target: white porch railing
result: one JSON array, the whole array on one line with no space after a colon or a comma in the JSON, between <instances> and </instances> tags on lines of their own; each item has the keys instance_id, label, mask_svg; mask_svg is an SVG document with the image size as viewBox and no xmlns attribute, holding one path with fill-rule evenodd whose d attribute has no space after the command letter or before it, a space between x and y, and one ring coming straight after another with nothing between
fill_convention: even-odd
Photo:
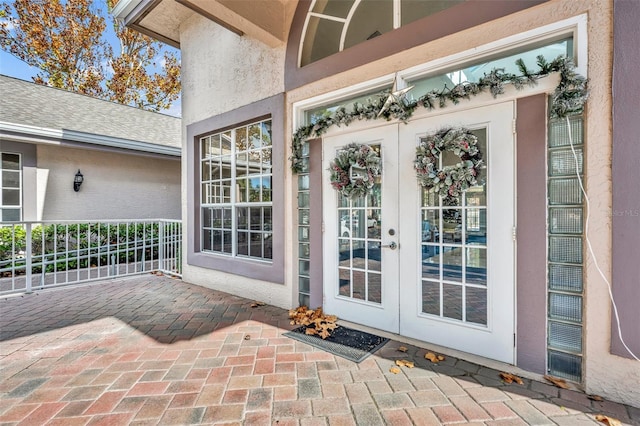
<instances>
[{"instance_id":1,"label":"white porch railing","mask_svg":"<svg viewBox=\"0 0 640 426\"><path fill-rule=\"evenodd\" d=\"M74 283L153 272L181 276L182 246L182 221L156 219L151 220L77 221L33 222L0 222L0 295L15 293L28 293L34 290Z\"/></svg>"}]
</instances>

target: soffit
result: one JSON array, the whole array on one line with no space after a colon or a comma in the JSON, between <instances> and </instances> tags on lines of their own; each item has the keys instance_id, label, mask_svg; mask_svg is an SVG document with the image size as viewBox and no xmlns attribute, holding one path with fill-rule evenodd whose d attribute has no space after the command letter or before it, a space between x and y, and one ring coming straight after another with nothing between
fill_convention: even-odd
<instances>
[{"instance_id":1,"label":"soffit","mask_svg":"<svg viewBox=\"0 0 640 426\"><path fill-rule=\"evenodd\" d=\"M288 0L265 0L249 1L227 0L175 0L183 5L190 8L239 35L246 35L262 42L271 47L275 47L284 44L287 39L290 26L298 1Z\"/></svg>"},{"instance_id":2,"label":"soffit","mask_svg":"<svg viewBox=\"0 0 640 426\"><path fill-rule=\"evenodd\" d=\"M137 16L127 20L127 25L135 29L140 32L169 44L175 47L179 47L180 37L180 24L189 18L194 14L193 10L186 7L174 0L155 0L148 3L146 7L142 8Z\"/></svg>"},{"instance_id":3,"label":"soffit","mask_svg":"<svg viewBox=\"0 0 640 426\"><path fill-rule=\"evenodd\" d=\"M262 42L271 47L276 47L284 44L288 38L289 30L297 4L295 0L260 0L250 1L228 0L143 0L137 10L127 17L127 25L139 31L175 46L179 46L179 35L180 24L195 12L240 35L246 35Z\"/></svg>"}]
</instances>

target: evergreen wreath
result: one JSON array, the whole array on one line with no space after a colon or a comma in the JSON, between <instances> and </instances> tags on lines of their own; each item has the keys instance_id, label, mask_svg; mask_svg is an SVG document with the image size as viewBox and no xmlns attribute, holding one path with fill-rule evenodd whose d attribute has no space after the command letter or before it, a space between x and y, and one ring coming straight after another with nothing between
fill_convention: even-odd
<instances>
[{"instance_id":1,"label":"evergreen wreath","mask_svg":"<svg viewBox=\"0 0 640 426\"><path fill-rule=\"evenodd\" d=\"M355 102L349 110L342 106L333 112L318 118L313 123L299 127L293 135L291 162L291 168L294 173L302 172L306 168L302 149L304 141L312 137L319 137L334 125L349 125L352 121L377 119L379 114L387 120L396 119L406 123L419 106L427 109L444 108L450 103L457 104L464 99L468 100L487 90L495 97L504 93L506 84L512 84L518 91L526 86L535 86L538 79L546 77L553 73L559 73L560 81L552 96L551 116L562 118L582 110L588 98L587 79L575 72L575 68L571 58L560 56L549 63L543 56L537 56L538 71L529 70L522 59L515 60L521 75L509 74L503 69L494 69L480 79L477 83L467 82L460 83L451 88L445 87L440 90L434 89L422 95L416 100L408 100L404 98L392 103L382 111L384 105L390 94L389 90L383 91L364 102Z\"/></svg>"},{"instance_id":2,"label":"evergreen wreath","mask_svg":"<svg viewBox=\"0 0 640 426\"><path fill-rule=\"evenodd\" d=\"M416 157L414 163L419 183L431 192L436 193L445 198L455 198L471 187L484 183L480 177L481 170L484 164L481 153L478 147L478 141L476 136L472 134L470 130L465 128L445 128L422 139L416 150ZM444 151L449 151L460 157L461 161L454 165L437 168L441 155Z\"/></svg>"},{"instance_id":3,"label":"evergreen wreath","mask_svg":"<svg viewBox=\"0 0 640 426\"><path fill-rule=\"evenodd\" d=\"M329 169L331 173L330 179L332 187L348 198L355 198L361 196L366 196L373 187L375 182L375 178L381 174L381 162L380 157L376 151L368 145L364 144L351 143L338 151L336 157L331 161ZM352 174L352 167L363 169L364 173L354 177Z\"/></svg>"}]
</instances>

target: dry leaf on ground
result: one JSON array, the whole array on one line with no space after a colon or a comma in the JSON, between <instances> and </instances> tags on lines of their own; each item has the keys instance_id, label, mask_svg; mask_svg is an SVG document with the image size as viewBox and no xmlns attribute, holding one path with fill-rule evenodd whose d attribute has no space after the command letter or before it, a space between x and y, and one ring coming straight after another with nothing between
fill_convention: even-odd
<instances>
[{"instance_id":1,"label":"dry leaf on ground","mask_svg":"<svg viewBox=\"0 0 640 426\"><path fill-rule=\"evenodd\" d=\"M608 416L602 415L596 415L595 418L597 421L601 422L610 426L622 426L622 424L620 420Z\"/></svg>"},{"instance_id":2,"label":"dry leaf on ground","mask_svg":"<svg viewBox=\"0 0 640 426\"><path fill-rule=\"evenodd\" d=\"M405 346L401 346L397 348L397 352L398 351L405 353L408 351L408 348L404 347Z\"/></svg>"},{"instance_id":3,"label":"dry leaf on ground","mask_svg":"<svg viewBox=\"0 0 640 426\"><path fill-rule=\"evenodd\" d=\"M414 362L406 360L396 360L395 363L400 367L414 368Z\"/></svg>"},{"instance_id":4,"label":"dry leaf on ground","mask_svg":"<svg viewBox=\"0 0 640 426\"><path fill-rule=\"evenodd\" d=\"M597 402L603 401L603 398L601 396L597 395L587 395L587 398L594 401L599 401Z\"/></svg>"},{"instance_id":5,"label":"dry leaf on ground","mask_svg":"<svg viewBox=\"0 0 640 426\"><path fill-rule=\"evenodd\" d=\"M306 327L305 332L308 335L318 335L323 339L330 337L332 331L338 327L336 323L338 317L334 315L325 315L321 307L313 310L305 306L301 306L295 309L289 310L289 316L291 320L291 325L295 324L304 326Z\"/></svg>"},{"instance_id":6,"label":"dry leaf on ground","mask_svg":"<svg viewBox=\"0 0 640 426\"><path fill-rule=\"evenodd\" d=\"M505 383L510 384L514 382L518 384L523 385L523 382L521 378L517 376L510 373L501 372L499 375L503 380Z\"/></svg>"},{"instance_id":7,"label":"dry leaf on ground","mask_svg":"<svg viewBox=\"0 0 640 426\"><path fill-rule=\"evenodd\" d=\"M564 379L554 377L546 375L543 378L550 382L557 387L564 389L570 389L570 387L566 382Z\"/></svg>"},{"instance_id":8,"label":"dry leaf on ground","mask_svg":"<svg viewBox=\"0 0 640 426\"><path fill-rule=\"evenodd\" d=\"M394 374L397 374L401 372L400 368L396 367L391 367L389 371Z\"/></svg>"},{"instance_id":9,"label":"dry leaf on ground","mask_svg":"<svg viewBox=\"0 0 640 426\"><path fill-rule=\"evenodd\" d=\"M425 354L424 358L429 360L433 363L437 363L444 360L446 358L445 357L441 355L437 355L431 352L427 352L429 353Z\"/></svg>"},{"instance_id":10,"label":"dry leaf on ground","mask_svg":"<svg viewBox=\"0 0 640 426\"><path fill-rule=\"evenodd\" d=\"M267 305L263 302L261 302L257 301L250 304L251 308L255 308L258 307Z\"/></svg>"},{"instance_id":11,"label":"dry leaf on ground","mask_svg":"<svg viewBox=\"0 0 640 426\"><path fill-rule=\"evenodd\" d=\"M244 336L244 340L250 340L251 338L251 337L249 334Z\"/></svg>"}]
</instances>

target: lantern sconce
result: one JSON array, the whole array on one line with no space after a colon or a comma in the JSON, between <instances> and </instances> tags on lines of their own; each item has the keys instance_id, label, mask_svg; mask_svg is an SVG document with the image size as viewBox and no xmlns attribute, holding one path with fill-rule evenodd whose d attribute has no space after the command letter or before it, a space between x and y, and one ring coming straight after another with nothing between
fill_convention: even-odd
<instances>
[{"instance_id":1,"label":"lantern sconce","mask_svg":"<svg viewBox=\"0 0 640 426\"><path fill-rule=\"evenodd\" d=\"M73 188L75 192L78 192L82 183L83 183L84 179L83 175L78 168L78 172L75 174Z\"/></svg>"}]
</instances>

